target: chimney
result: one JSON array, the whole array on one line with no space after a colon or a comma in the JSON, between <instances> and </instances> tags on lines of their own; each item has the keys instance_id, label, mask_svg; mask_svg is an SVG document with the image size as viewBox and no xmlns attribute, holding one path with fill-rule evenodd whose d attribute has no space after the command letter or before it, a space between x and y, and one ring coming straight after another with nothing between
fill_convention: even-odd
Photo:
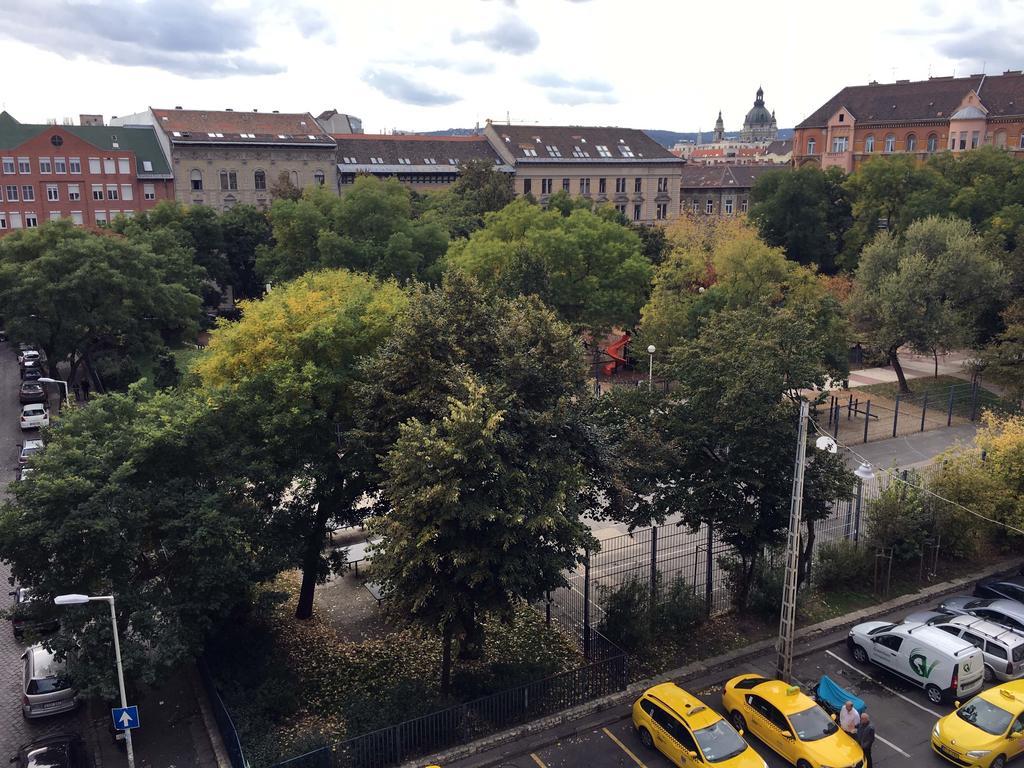
<instances>
[{"instance_id":1,"label":"chimney","mask_svg":"<svg viewBox=\"0 0 1024 768\"><path fill-rule=\"evenodd\" d=\"M182 106L178 105L179 106L175 106L175 110L181 110L183 109Z\"/></svg>"},{"instance_id":2,"label":"chimney","mask_svg":"<svg viewBox=\"0 0 1024 768\"><path fill-rule=\"evenodd\" d=\"M81 126L103 126L103 116L94 114L80 114L79 118Z\"/></svg>"},{"instance_id":3,"label":"chimney","mask_svg":"<svg viewBox=\"0 0 1024 768\"><path fill-rule=\"evenodd\" d=\"M277 109L271 111L273 112L271 113L275 114L279 114L279 110L275 110Z\"/></svg>"},{"instance_id":4,"label":"chimney","mask_svg":"<svg viewBox=\"0 0 1024 768\"><path fill-rule=\"evenodd\" d=\"M231 108L225 108L225 111L227 112L231 112L234 110Z\"/></svg>"}]
</instances>

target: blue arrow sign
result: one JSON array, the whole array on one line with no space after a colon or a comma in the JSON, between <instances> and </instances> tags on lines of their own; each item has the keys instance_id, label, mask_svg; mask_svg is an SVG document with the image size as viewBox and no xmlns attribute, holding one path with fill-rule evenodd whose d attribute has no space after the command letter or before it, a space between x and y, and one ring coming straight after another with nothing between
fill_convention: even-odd
<instances>
[{"instance_id":1,"label":"blue arrow sign","mask_svg":"<svg viewBox=\"0 0 1024 768\"><path fill-rule=\"evenodd\" d=\"M119 730L128 730L138 728L140 725L138 707L133 705L121 708L113 708L111 711L115 728Z\"/></svg>"}]
</instances>

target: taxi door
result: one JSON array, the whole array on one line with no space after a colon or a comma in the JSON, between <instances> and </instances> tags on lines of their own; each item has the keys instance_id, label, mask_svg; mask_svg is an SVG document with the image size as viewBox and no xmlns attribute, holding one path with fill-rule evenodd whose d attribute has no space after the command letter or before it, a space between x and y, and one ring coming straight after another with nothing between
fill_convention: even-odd
<instances>
[{"instance_id":1,"label":"taxi door","mask_svg":"<svg viewBox=\"0 0 1024 768\"><path fill-rule=\"evenodd\" d=\"M699 754L695 739L681 722L671 714L660 707L656 707L652 715L655 726L653 737L660 752L668 758L673 764L682 768L695 768L701 762L691 757L691 753Z\"/></svg>"},{"instance_id":2,"label":"taxi door","mask_svg":"<svg viewBox=\"0 0 1024 768\"><path fill-rule=\"evenodd\" d=\"M1007 757L1007 762L1024 753L1024 713L1021 713L1014 721L1009 730L1007 742L1005 746L1005 750Z\"/></svg>"},{"instance_id":3,"label":"taxi door","mask_svg":"<svg viewBox=\"0 0 1024 768\"><path fill-rule=\"evenodd\" d=\"M755 735L771 749L789 761L794 762L792 755L794 754L795 736L790 740L782 735L784 730L788 730L789 726L779 710L757 694L749 694L744 698L747 703L748 723Z\"/></svg>"}]
</instances>

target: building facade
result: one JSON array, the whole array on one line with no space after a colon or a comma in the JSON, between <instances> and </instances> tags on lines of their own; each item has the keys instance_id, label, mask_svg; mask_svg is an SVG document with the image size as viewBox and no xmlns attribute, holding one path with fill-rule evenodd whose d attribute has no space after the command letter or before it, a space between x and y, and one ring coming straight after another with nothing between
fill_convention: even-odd
<instances>
[{"instance_id":1,"label":"building facade","mask_svg":"<svg viewBox=\"0 0 1024 768\"><path fill-rule=\"evenodd\" d=\"M662 222L677 217L679 208L679 180L684 161L667 150L641 130L612 127L498 125L488 120L483 133L504 164L514 169L514 186L516 194L532 194L543 205L554 192L561 190L594 200L597 204L612 204L630 220L648 224Z\"/></svg>"},{"instance_id":2,"label":"building facade","mask_svg":"<svg viewBox=\"0 0 1024 768\"><path fill-rule=\"evenodd\" d=\"M762 174L775 170L784 171L788 166L756 165L731 165L723 164L709 166L689 165L683 168L680 184L681 213L697 216L735 216L748 214L751 203L750 195L753 185Z\"/></svg>"},{"instance_id":3,"label":"building facade","mask_svg":"<svg viewBox=\"0 0 1024 768\"><path fill-rule=\"evenodd\" d=\"M154 129L105 126L92 116L81 126L22 124L5 111L0 116L0 235L16 229L37 227L42 221L68 219L77 226L104 227L118 215L130 216L153 207L161 200L173 199L173 181L170 167Z\"/></svg>"},{"instance_id":4,"label":"building facade","mask_svg":"<svg viewBox=\"0 0 1024 768\"><path fill-rule=\"evenodd\" d=\"M340 113L336 110L332 109L324 111L318 115L316 119L325 132L332 134L361 134L364 132L361 118L351 115Z\"/></svg>"},{"instance_id":5,"label":"building facade","mask_svg":"<svg viewBox=\"0 0 1024 768\"><path fill-rule=\"evenodd\" d=\"M247 112L176 109L149 109L145 112L115 119L118 124L155 126L170 157L174 176L175 198L181 203L207 205L224 211L241 202L265 208L271 203L271 189L283 173L297 188L333 183L336 144L310 113Z\"/></svg>"},{"instance_id":6,"label":"building facade","mask_svg":"<svg viewBox=\"0 0 1024 768\"><path fill-rule=\"evenodd\" d=\"M461 164L473 160L482 160L507 173L512 173L512 167L504 163L484 136L435 137L403 134L382 135L364 134L333 134L336 145L337 190L342 194L353 184L357 175L368 174L380 178L396 178L403 184L414 190L423 191L445 189L458 178Z\"/></svg>"},{"instance_id":7,"label":"building facade","mask_svg":"<svg viewBox=\"0 0 1024 768\"><path fill-rule=\"evenodd\" d=\"M1007 71L1000 75L974 75L962 78L934 77L924 81L898 81L894 83L845 87L795 128L793 142L793 164L798 165L813 163L825 168L838 167L849 173L876 155L907 154L923 160L941 151L962 152L982 146L996 146L1024 158L1024 75L1019 71Z\"/></svg>"}]
</instances>

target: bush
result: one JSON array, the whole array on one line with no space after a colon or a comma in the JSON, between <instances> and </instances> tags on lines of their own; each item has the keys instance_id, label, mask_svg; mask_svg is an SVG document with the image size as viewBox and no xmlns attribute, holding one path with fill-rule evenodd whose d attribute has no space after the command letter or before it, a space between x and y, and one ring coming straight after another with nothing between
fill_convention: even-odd
<instances>
[{"instance_id":1,"label":"bush","mask_svg":"<svg viewBox=\"0 0 1024 768\"><path fill-rule=\"evenodd\" d=\"M848 589L854 589L864 584L872 576L872 558L866 548L858 547L851 541L843 540L822 544L816 553L814 569L812 571L812 580L817 588L824 591Z\"/></svg>"},{"instance_id":2,"label":"bush","mask_svg":"<svg viewBox=\"0 0 1024 768\"><path fill-rule=\"evenodd\" d=\"M616 588L598 584L598 592L601 597L604 608L604 617L598 626L598 631L622 649L630 652L634 652L648 645L652 639L652 630L649 612L650 582L632 575Z\"/></svg>"},{"instance_id":3,"label":"bush","mask_svg":"<svg viewBox=\"0 0 1024 768\"><path fill-rule=\"evenodd\" d=\"M694 595L692 586L688 584L682 576L677 576L671 584L663 600L659 603L657 621L659 629L679 634L689 631L703 623L706 617L704 600Z\"/></svg>"},{"instance_id":4,"label":"bush","mask_svg":"<svg viewBox=\"0 0 1024 768\"><path fill-rule=\"evenodd\" d=\"M778 619L782 602L785 571L784 567L772 567L762 560L754 576L749 595L748 604L750 612L763 619Z\"/></svg>"},{"instance_id":5,"label":"bush","mask_svg":"<svg viewBox=\"0 0 1024 768\"><path fill-rule=\"evenodd\" d=\"M173 388L179 384L181 377L175 357L169 348L164 347L157 351L154 357L154 386L160 389Z\"/></svg>"},{"instance_id":6,"label":"bush","mask_svg":"<svg viewBox=\"0 0 1024 768\"><path fill-rule=\"evenodd\" d=\"M95 370L106 391L122 391L127 390L129 385L139 379L141 375L140 368L131 357L114 354L109 354L98 358L95 364Z\"/></svg>"},{"instance_id":7,"label":"bush","mask_svg":"<svg viewBox=\"0 0 1024 768\"><path fill-rule=\"evenodd\" d=\"M879 547L892 548L894 561L898 563L907 563L919 558L925 543L933 534L933 519L924 498L925 494L920 488L921 478L915 473L910 473L906 483L894 482L877 498L868 503L866 512L868 537L872 544Z\"/></svg>"}]
</instances>

